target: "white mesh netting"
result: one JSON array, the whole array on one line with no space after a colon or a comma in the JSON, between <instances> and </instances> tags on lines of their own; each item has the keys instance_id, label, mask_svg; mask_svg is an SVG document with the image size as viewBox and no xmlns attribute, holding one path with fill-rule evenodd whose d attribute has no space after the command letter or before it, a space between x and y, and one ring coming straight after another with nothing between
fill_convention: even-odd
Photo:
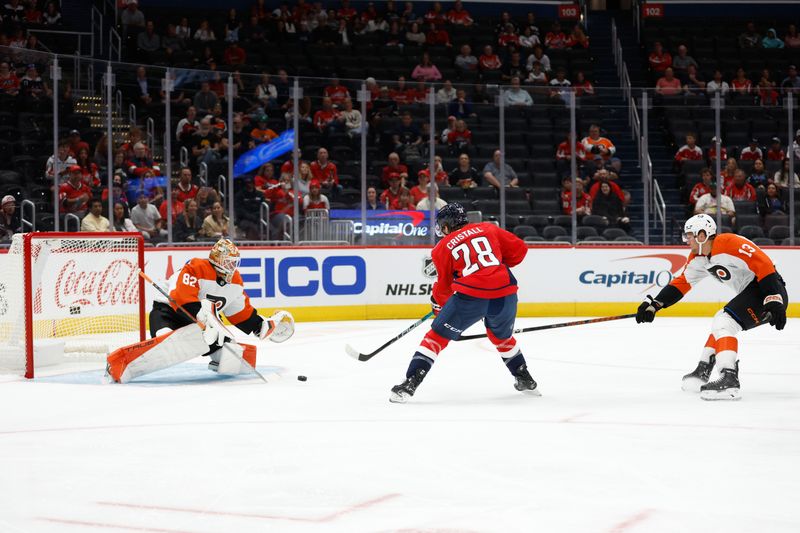
<instances>
[{"instance_id":1,"label":"white mesh netting","mask_svg":"<svg viewBox=\"0 0 800 533\"><path fill-rule=\"evenodd\" d=\"M30 243L30 261L26 261L25 234L15 235L10 249L0 265L0 369L15 371L22 370L32 375L33 368L76 360L102 360L110 350L139 340L143 317L140 311L140 280L139 275L141 238L136 236L63 234L27 233ZM31 290L24 290L28 283Z\"/></svg>"}]
</instances>

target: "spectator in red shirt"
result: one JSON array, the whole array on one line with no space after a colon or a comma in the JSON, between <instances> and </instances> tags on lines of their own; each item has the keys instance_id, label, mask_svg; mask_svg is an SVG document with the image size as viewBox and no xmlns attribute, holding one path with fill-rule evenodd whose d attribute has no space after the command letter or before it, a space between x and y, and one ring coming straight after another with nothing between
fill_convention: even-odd
<instances>
[{"instance_id":1,"label":"spectator in red shirt","mask_svg":"<svg viewBox=\"0 0 800 533\"><path fill-rule=\"evenodd\" d=\"M396 209L398 204L401 190L408 190L400 184L400 175L392 173L389 177L389 187L380 194L380 202L388 209Z\"/></svg>"},{"instance_id":2,"label":"spectator in red shirt","mask_svg":"<svg viewBox=\"0 0 800 533\"><path fill-rule=\"evenodd\" d=\"M437 155L434 159L435 177L435 181L437 185L441 187L445 187L449 186L449 175L444 171L443 166L443 162L442 157ZM430 178L430 171L426 168L419 171L418 175L423 173Z\"/></svg>"},{"instance_id":3,"label":"spectator in red shirt","mask_svg":"<svg viewBox=\"0 0 800 533\"><path fill-rule=\"evenodd\" d=\"M327 197L323 194L321 194L321 183L315 179L309 183L309 192L303 197L302 208L304 213L311 209L321 209L330 210L330 203Z\"/></svg>"},{"instance_id":4,"label":"spectator in red shirt","mask_svg":"<svg viewBox=\"0 0 800 533\"><path fill-rule=\"evenodd\" d=\"M176 188L171 191L172 199L172 222L175 223L178 216L183 213L185 206L184 202L179 200L180 191ZM167 221L167 213L168 201L162 201L159 207L159 214L163 220Z\"/></svg>"},{"instance_id":5,"label":"spectator in red shirt","mask_svg":"<svg viewBox=\"0 0 800 533\"><path fill-rule=\"evenodd\" d=\"M330 131L334 131L339 128L339 123L337 120L339 113L333 108L331 98L327 97L323 97L322 102L322 108L314 114L313 123L317 130L321 133L327 134Z\"/></svg>"},{"instance_id":6,"label":"spectator in red shirt","mask_svg":"<svg viewBox=\"0 0 800 533\"><path fill-rule=\"evenodd\" d=\"M89 150L85 147L81 147L78 151L76 158L76 164L80 167L83 181L91 188L99 187L101 184L98 166L93 162L89 156Z\"/></svg>"},{"instance_id":7,"label":"spectator in red shirt","mask_svg":"<svg viewBox=\"0 0 800 533\"><path fill-rule=\"evenodd\" d=\"M716 187L713 177L713 173L710 168L704 168L700 171L701 181L694 186L690 192L688 201L692 214L694 211L694 207L698 199L702 196L711 192L712 188Z\"/></svg>"},{"instance_id":8,"label":"spectator in red shirt","mask_svg":"<svg viewBox=\"0 0 800 533\"><path fill-rule=\"evenodd\" d=\"M246 51L235 42L230 42L227 47L224 53L223 60L226 65L236 66L245 64L247 57Z\"/></svg>"},{"instance_id":9,"label":"spectator in red shirt","mask_svg":"<svg viewBox=\"0 0 800 533\"><path fill-rule=\"evenodd\" d=\"M317 160L311 163L310 168L313 179L318 180L323 188L328 189L335 188L339 183L338 170L335 164L329 160L329 155L326 148L320 147L317 153Z\"/></svg>"},{"instance_id":10,"label":"spectator in red shirt","mask_svg":"<svg viewBox=\"0 0 800 533\"><path fill-rule=\"evenodd\" d=\"M624 205L626 202L626 196L624 192L618 184L611 180L612 174L606 169L600 169L593 175L593 182L589 189L589 195L593 201L599 193L602 184L606 183L611 187L612 193L616 195Z\"/></svg>"},{"instance_id":11,"label":"spectator in red shirt","mask_svg":"<svg viewBox=\"0 0 800 533\"><path fill-rule=\"evenodd\" d=\"M175 188L178 195L177 197L179 202L184 202L189 199L193 199L197 196L198 188L193 182L192 170L186 166L179 171L179 180Z\"/></svg>"},{"instance_id":12,"label":"spectator in red shirt","mask_svg":"<svg viewBox=\"0 0 800 533\"><path fill-rule=\"evenodd\" d=\"M333 77L330 84L323 89L323 96L330 98L333 105L337 109L342 107L346 99L350 98L350 93L346 86L340 84L340 79Z\"/></svg>"},{"instance_id":13,"label":"spectator in red shirt","mask_svg":"<svg viewBox=\"0 0 800 533\"><path fill-rule=\"evenodd\" d=\"M716 150L716 146L717 138L713 136L710 142L711 144L707 152L709 162L709 166L714 166L717 157ZM727 160L727 152L725 147L720 140L721 151L721 160Z\"/></svg>"},{"instance_id":14,"label":"spectator in red shirt","mask_svg":"<svg viewBox=\"0 0 800 533\"><path fill-rule=\"evenodd\" d=\"M418 184L411 188L410 193L414 206L423 199L429 196L430 179L430 175L425 169L418 172Z\"/></svg>"},{"instance_id":15,"label":"spectator in red shirt","mask_svg":"<svg viewBox=\"0 0 800 533\"><path fill-rule=\"evenodd\" d=\"M758 139L752 138L748 146L742 149L739 155L740 160L751 160L753 161L761 159L763 160L763 153L761 149L758 145Z\"/></svg>"},{"instance_id":16,"label":"spectator in red shirt","mask_svg":"<svg viewBox=\"0 0 800 533\"><path fill-rule=\"evenodd\" d=\"M752 83L746 76L745 72L743 68L739 67L736 72L736 76L731 82L731 89L735 92L739 94L749 94L752 89Z\"/></svg>"},{"instance_id":17,"label":"spectator in red shirt","mask_svg":"<svg viewBox=\"0 0 800 533\"><path fill-rule=\"evenodd\" d=\"M350 6L350 0L341 0L341 7L337 10L337 15L339 19L343 19L348 22L357 16L357 10Z\"/></svg>"},{"instance_id":18,"label":"spectator in red shirt","mask_svg":"<svg viewBox=\"0 0 800 533\"><path fill-rule=\"evenodd\" d=\"M676 96L681 94L682 90L682 86L680 80L674 76L673 68L669 67L664 72L664 76L659 79L656 84L656 94L663 96Z\"/></svg>"},{"instance_id":19,"label":"spectator in red shirt","mask_svg":"<svg viewBox=\"0 0 800 533\"><path fill-rule=\"evenodd\" d=\"M428 95L432 89L432 88L428 86L424 80L419 80L416 89L410 89L413 93L413 103L428 103Z\"/></svg>"},{"instance_id":20,"label":"spectator in red shirt","mask_svg":"<svg viewBox=\"0 0 800 533\"><path fill-rule=\"evenodd\" d=\"M441 2L436 1L433 5L431 9L424 15L424 21L427 25L432 23L439 27L443 26L446 22L446 16L442 8Z\"/></svg>"},{"instance_id":21,"label":"spectator in red shirt","mask_svg":"<svg viewBox=\"0 0 800 533\"><path fill-rule=\"evenodd\" d=\"M591 214L591 204L592 200L590 196L584 192L584 184L579 178L576 182L576 212L579 218ZM561 194L562 208L563 215L572 215L572 207L571 203L572 195L572 182L569 176L563 178L563 189Z\"/></svg>"},{"instance_id":22,"label":"spectator in red shirt","mask_svg":"<svg viewBox=\"0 0 800 533\"><path fill-rule=\"evenodd\" d=\"M91 198L91 190L82 179L81 168L77 165L73 165L68 168L69 173L69 177L67 181L59 187L59 199L62 208L62 212L67 213L84 214L88 207L88 203Z\"/></svg>"},{"instance_id":23,"label":"spectator in red shirt","mask_svg":"<svg viewBox=\"0 0 800 533\"><path fill-rule=\"evenodd\" d=\"M517 47L519 47L520 41L519 36L516 32L513 23L507 23L504 28L502 32L498 37L498 42L499 46L504 48L510 45Z\"/></svg>"},{"instance_id":24,"label":"spectator in red shirt","mask_svg":"<svg viewBox=\"0 0 800 533\"><path fill-rule=\"evenodd\" d=\"M272 240L284 240L286 237L285 226L288 222L288 217L294 217L294 196L292 184L292 177L287 174L282 174L280 178L279 185L266 191L265 197L270 204L270 231Z\"/></svg>"},{"instance_id":25,"label":"spectator in red shirt","mask_svg":"<svg viewBox=\"0 0 800 533\"><path fill-rule=\"evenodd\" d=\"M582 27L578 24L576 24L573 29L569 36L567 37L565 45L566 48L581 48L588 49L589 45L589 39Z\"/></svg>"},{"instance_id":26,"label":"spectator in red shirt","mask_svg":"<svg viewBox=\"0 0 800 533\"><path fill-rule=\"evenodd\" d=\"M17 96L20 88L20 81L15 71L11 68L9 62L4 61L0 63L0 94L5 94L11 96Z\"/></svg>"},{"instance_id":27,"label":"spectator in red shirt","mask_svg":"<svg viewBox=\"0 0 800 533\"><path fill-rule=\"evenodd\" d=\"M672 65L672 57L670 53L665 51L661 42L657 41L654 44L653 52L649 53L648 60L650 70L657 73L661 73L663 72Z\"/></svg>"},{"instance_id":28,"label":"spectator in red shirt","mask_svg":"<svg viewBox=\"0 0 800 533\"><path fill-rule=\"evenodd\" d=\"M484 53L480 57L478 63L479 68L484 71L500 70L502 66L502 62L497 54L495 54L491 45L486 45L484 48Z\"/></svg>"},{"instance_id":29,"label":"spectator in red shirt","mask_svg":"<svg viewBox=\"0 0 800 533\"><path fill-rule=\"evenodd\" d=\"M426 44L429 45L434 46L438 45L450 47L451 46L449 34L442 26L438 26L434 23L430 23L428 31L426 34Z\"/></svg>"},{"instance_id":30,"label":"spectator in red shirt","mask_svg":"<svg viewBox=\"0 0 800 533\"><path fill-rule=\"evenodd\" d=\"M785 153L781 146L781 140L777 137L773 137L771 140L771 144L770 148L767 153L767 160L776 161L783 161L786 157Z\"/></svg>"},{"instance_id":31,"label":"spectator in red shirt","mask_svg":"<svg viewBox=\"0 0 800 533\"><path fill-rule=\"evenodd\" d=\"M673 160L680 166L681 163L686 160L703 160L703 152L701 148L696 145L696 139L694 134L687 134L685 138L686 142L676 153Z\"/></svg>"},{"instance_id":32,"label":"spectator in red shirt","mask_svg":"<svg viewBox=\"0 0 800 533\"><path fill-rule=\"evenodd\" d=\"M390 174L398 174L399 176L408 175L408 170L407 166L401 163L398 153L393 152L388 155L388 164L382 168L382 182L384 187L388 187Z\"/></svg>"},{"instance_id":33,"label":"spectator in red shirt","mask_svg":"<svg viewBox=\"0 0 800 533\"><path fill-rule=\"evenodd\" d=\"M450 153L453 155L460 155L461 153L465 153L471 156L474 155L474 150L472 144L472 133L467 127L465 120L458 119L455 124L455 129L449 132L447 137L447 141Z\"/></svg>"},{"instance_id":34,"label":"spectator in red shirt","mask_svg":"<svg viewBox=\"0 0 800 533\"><path fill-rule=\"evenodd\" d=\"M86 149L88 154L90 149L89 144L82 140L81 139L80 132L74 129L70 131L68 138L69 150L69 154L75 158L78 154L78 153L82 148Z\"/></svg>"},{"instance_id":35,"label":"spectator in red shirt","mask_svg":"<svg viewBox=\"0 0 800 533\"><path fill-rule=\"evenodd\" d=\"M415 95L414 90L406 86L406 81L404 76L399 76L398 80L395 88L390 91L390 97L399 105L406 105L412 103Z\"/></svg>"},{"instance_id":36,"label":"spectator in red shirt","mask_svg":"<svg viewBox=\"0 0 800 533\"><path fill-rule=\"evenodd\" d=\"M265 193L267 189L278 184L275 174L275 169L273 163L264 163L259 169L254 179L254 183L256 190Z\"/></svg>"},{"instance_id":37,"label":"spectator in red shirt","mask_svg":"<svg viewBox=\"0 0 800 533\"><path fill-rule=\"evenodd\" d=\"M577 71L575 74L575 80L572 86L574 88L576 97L580 97L586 95L595 95L595 90L591 82L585 78L585 74L581 71Z\"/></svg>"},{"instance_id":38,"label":"spectator in red shirt","mask_svg":"<svg viewBox=\"0 0 800 533\"><path fill-rule=\"evenodd\" d=\"M731 157L727 159L726 165L724 169L722 170L720 178L722 179L723 187L723 193L733 181L735 173L738 169L737 159Z\"/></svg>"},{"instance_id":39,"label":"spectator in red shirt","mask_svg":"<svg viewBox=\"0 0 800 533\"><path fill-rule=\"evenodd\" d=\"M139 142L133 146L134 155L127 163L129 177L139 177L148 171L152 171L156 175L161 175L159 167L154 163L153 159L147 156L147 149L145 143Z\"/></svg>"},{"instance_id":40,"label":"spectator in red shirt","mask_svg":"<svg viewBox=\"0 0 800 533\"><path fill-rule=\"evenodd\" d=\"M400 192L395 207L392 209L407 211L412 210L410 211L416 210L416 203L414 202L409 190L404 188Z\"/></svg>"},{"instance_id":41,"label":"spectator in red shirt","mask_svg":"<svg viewBox=\"0 0 800 533\"><path fill-rule=\"evenodd\" d=\"M724 194L730 197L734 201L747 201L756 202L756 190L751 184L747 183L745 173L743 169L736 169L732 183L725 189Z\"/></svg>"},{"instance_id":42,"label":"spectator in red shirt","mask_svg":"<svg viewBox=\"0 0 800 533\"><path fill-rule=\"evenodd\" d=\"M468 11L464 10L461 0L456 0L452 9L447 13L446 18L449 23L455 26L461 25L467 27L471 26L474 22Z\"/></svg>"},{"instance_id":43,"label":"spectator in red shirt","mask_svg":"<svg viewBox=\"0 0 800 533\"><path fill-rule=\"evenodd\" d=\"M551 49L562 49L567 47L567 38L561 29L560 23L556 21L552 24L551 31L545 35L544 43L546 48Z\"/></svg>"}]
</instances>

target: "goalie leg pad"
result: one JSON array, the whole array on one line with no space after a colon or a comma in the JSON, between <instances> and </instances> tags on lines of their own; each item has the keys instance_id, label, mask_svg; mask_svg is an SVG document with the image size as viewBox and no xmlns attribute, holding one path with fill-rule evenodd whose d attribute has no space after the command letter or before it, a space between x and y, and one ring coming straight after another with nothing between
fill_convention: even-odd
<instances>
[{"instance_id":1,"label":"goalie leg pad","mask_svg":"<svg viewBox=\"0 0 800 533\"><path fill-rule=\"evenodd\" d=\"M209 369L223 375L231 375L248 374L251 372L249 366L255 368L257 349L254 345L244 344L227 343L224 347L220 348L209 354L211 361L208 366ZM247 364L242 363L229 349L232 350L242 358Z\"/></svg>"},{"instance_id":2,"label":"goalie leg pad","mask_svg":"<svg viewBox=\"0 0 800 533\"><path fill-rule=\"evenodd\" d=\"M208 346L205 342L201 328L194 323L151 339L120 348L107 356L107 372L114 382L126 383L136 378L180 363L204 354L208 351Z\"/></svg>"}]
</instances>

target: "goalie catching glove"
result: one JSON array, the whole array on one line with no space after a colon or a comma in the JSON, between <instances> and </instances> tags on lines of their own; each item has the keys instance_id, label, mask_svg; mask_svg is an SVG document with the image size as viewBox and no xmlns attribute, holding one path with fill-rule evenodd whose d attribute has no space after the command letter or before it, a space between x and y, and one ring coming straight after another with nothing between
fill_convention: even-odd
<instances>
[{"instance_id":1,"label":"goalie catching glove","mask_svg":"<svg viewBox=\"0 0 800 533\"><path fill-rule=\"evenodd\" d=\"M282 343L292 337L295 329L293 316L287 311L279 310L274 313L268 318L262 318L263 320L260 332L258 334L259 339L264 340L268 339L273 342L278 343Z\"/></svg>"}]
</instances>

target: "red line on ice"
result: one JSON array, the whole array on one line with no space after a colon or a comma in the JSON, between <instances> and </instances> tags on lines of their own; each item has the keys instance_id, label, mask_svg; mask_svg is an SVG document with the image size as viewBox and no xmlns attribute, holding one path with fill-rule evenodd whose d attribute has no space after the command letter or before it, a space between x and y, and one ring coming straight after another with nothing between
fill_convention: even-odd
<instances>
[{"instance_id":1,"label":"red line on ice","mask_svg":"<svg viewBox=\"0 0 800 533\"><path fill-rule=\"evenodd\" d=\"M121 502L107 502L101 501L96 503L100 505L158 511L186 513L206 515L264 519L269 520L280 520L310 523L322 523L331 522L344 515L371 507L400 496L400 494L388 494L369 500L351 505L335 512L315 518L311 517L299 517L251 513L230 512L165 506L136 504L132 504Z\"/></svg>"},{"instance_id":2,"label":"red line on ice","mask_svg":"<svg viewBox=\"0 0 800 533\"><path fill-rule=\"evenodd\" d=\"M192 533L194 532L183 530L167 529L132 526L117 524L83 521L79 520L63 519L43 517L39 517L38 520L60 524L113 529L120 529L134 531L157 533Z\"/></svg>"},{"instance_id":3,"label":"red line on ice","mask_svg":"<svg viewBox=\"0 0 800 533\"><path fill-rule=\"evenodd\" d=\"M623 532L645 520L653 513L653 509L645 509L621 522L608 531L611 533L619 533Z\"/></svg>"}]
</instances>

